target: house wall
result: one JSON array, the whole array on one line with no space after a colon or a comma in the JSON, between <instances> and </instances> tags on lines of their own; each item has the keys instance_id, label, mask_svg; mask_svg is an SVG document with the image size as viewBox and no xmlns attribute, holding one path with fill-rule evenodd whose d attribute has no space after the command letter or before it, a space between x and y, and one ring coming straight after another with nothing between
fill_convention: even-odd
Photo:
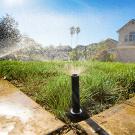
<instances>
[{"instance_id":1,"label":"house wall","mask_svg":"<svg viewBox=\"0 0 135 135\"><path fill-rule=\"evenodd\" d=\"M118 47L116 50L116 60L122 62L135 62L135 46L120 46L122 47Z\"/></svg>"},{"instance_id":2,"label":"house wall","mask_svg":"<svg viewBox=\"0 0 135 135\"><path fill-rule=\"evenodd\" d=\"M126 43L125 38L127 34L128 36L130 32L135 32L135 22L132 21L128 23L120 30L119 30L118 34L119 32L119 44L117 48L116 49L116 53L115 51L116 55L116 60L122 62L135 62L135 41L127 41Z\"/></svg>"},{"instance_id":3,"label":"house wall","mask_svg":"<svg viewBox=\"0 0 135 135\"><path fill-rule=\"evenodd\" d=\"M132 41L128 42L130 41L126 42L125 43L125 39L126 35L127 35L131 32L135 32L135 22L131 22L128 24L123 28L119 31L119 45L122 46L127 46L131 45L135 46L135 42L130 42Z\"/></svg>"}]
</instances>

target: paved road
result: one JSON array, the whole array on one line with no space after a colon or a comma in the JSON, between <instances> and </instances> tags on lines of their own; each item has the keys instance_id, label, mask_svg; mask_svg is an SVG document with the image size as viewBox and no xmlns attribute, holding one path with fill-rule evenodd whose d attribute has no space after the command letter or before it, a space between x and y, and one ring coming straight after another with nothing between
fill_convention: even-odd
<instances>
[{"instance_id":1,"label":"paved road","mask_svg":"<svg viewBox=\"0 0 135 135\"><path fill-rule=\"evenodd\" d=\"M7 81L0 79L0 135L44 135L63 127L64 125L64 123L57 119L51 114L43 109L36 103L24 94L17 89L17 88L12 85Z\"/></svg>"},{"instance_id":2,"label":"paved road","mask_svg":"<svg viewBox=\"0 0 135 135\"><path fill-rule=\"evenodd\" d=\"M97 135L93 129L95 128L97 129L96 125L93 124L92 121L96 122L100 128L102 128L108 133L106 134L113 135L135 135L135 97L131 99L130 99L119 105L117 105L99 114L92 117L92 118L85 121L79 123L87 132L90 135ZM96 132L102 132L100 129ZM92 126L89 126L90 125Z\"/></svg>"}]
</instances>

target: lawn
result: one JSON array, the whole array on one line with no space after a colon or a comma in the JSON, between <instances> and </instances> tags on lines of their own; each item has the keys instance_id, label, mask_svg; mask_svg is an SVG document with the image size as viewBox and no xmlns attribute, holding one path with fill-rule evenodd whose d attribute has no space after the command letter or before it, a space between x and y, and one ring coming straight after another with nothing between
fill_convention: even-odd
<instances>
[{"instance_id":1,"label":"lawn","mask_svg":"<svg viewBox=\"0 0 135 135\"><path fill-rule=\"evenodd\" d=\"M0 77L4 78L10 81L18 87L25 93L46 109L55 114L59 118L65 120L65 114L69 109L71 105L71 80L69 72L70 69L64 67L71 67L71 65L83 69L83 71L80 75L80 87L81 105L92 115L100 112L114 105L114 104L122 102L127 99L133 96L135 91L135 64L131 64L99 62L28 62L6 61L0 61Z\"/></svg>"}]
</instances>

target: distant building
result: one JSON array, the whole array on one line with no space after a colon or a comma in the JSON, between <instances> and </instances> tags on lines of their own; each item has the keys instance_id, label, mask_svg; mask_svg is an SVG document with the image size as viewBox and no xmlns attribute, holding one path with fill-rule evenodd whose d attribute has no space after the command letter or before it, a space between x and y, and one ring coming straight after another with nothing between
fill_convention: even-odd
<instances>
[{"instance_id":1,"label":"distant building","mask_svg":"<svg viewBox=\"0 0 135 135\"><path fill-rule=\"evenodd\" d=\"M119 35L119 41L117 49L117 59L118 61L129 62L135 62L135 19L133 19L131 20L117 31Z\"/></svg>"},{"instance_id":2,"label":"distant building","mask_svg":"<svg viewBox=\"0 0 135 135\"><path fill-rule=\"evenodd\" d=\"M116 32L120 33L119 34L119 45L126 46L131 46L131 45L135 46L135 20L133 20L135 19L131 20Z\"/></svg>"}]
</instances>

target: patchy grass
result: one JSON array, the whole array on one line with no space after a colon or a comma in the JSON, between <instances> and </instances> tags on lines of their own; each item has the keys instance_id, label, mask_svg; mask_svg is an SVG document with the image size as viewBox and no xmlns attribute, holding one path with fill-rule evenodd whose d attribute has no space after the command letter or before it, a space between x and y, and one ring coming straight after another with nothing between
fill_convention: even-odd
<instances>
[{"instance_id":1,"label":"patchy grass","mask_svg":"<svg viewBox=\"0 0 135 135\"><path fill-rule=\"evenodd\" d=\"M10 81L17 86L26 94L32 98L38 103L48 110L55 114L58 117L62 119L65 118L65 112L70 108L71 86L70 76L65 72L68 72L64 70L65 64L72 64L79 67L85 67L85 72L82 73L80 77L80 87L81 103L83 107L87 109L90 114L94 114L98 113L111 106L117 103L127 99L134 95L135 87L135 64L112 63L92 62L76 62L72 63L68 62L22 62L4 61L0 61L0 76L5 78Z\"/></svg>"}]
</instances>

